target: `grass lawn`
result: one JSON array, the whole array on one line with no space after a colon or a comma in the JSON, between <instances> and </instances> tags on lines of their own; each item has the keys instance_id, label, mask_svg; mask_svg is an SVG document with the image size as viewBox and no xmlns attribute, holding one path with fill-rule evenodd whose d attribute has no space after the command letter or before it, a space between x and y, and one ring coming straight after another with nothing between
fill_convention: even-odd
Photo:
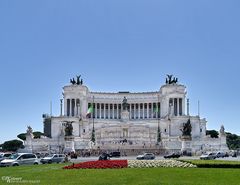
<instances>
[{"instance_id":1,"label":"grass lawn","mask_svg":"<svg viewBox=\"0 0 240 185\"><path fill-rule=\"evenodd\" d=\"M124 169L98 169L64 170L61 168L67 164L45 164L47 165L26 166L12 167L8 167L0 168L0 184L12 184L2 180L3 177L8 176L14 177L16 178L20 177L27 183L20 183L23 184L31 184L30 181L38 180L41 182L34 184L55 185L66 185L70 184L77 185L124 185L128 184L133 185L236 185L240 184L240 169L229 169L207 168L189 168L185 169L181 168L164 168Z\"/></svg>"}]
</instances>

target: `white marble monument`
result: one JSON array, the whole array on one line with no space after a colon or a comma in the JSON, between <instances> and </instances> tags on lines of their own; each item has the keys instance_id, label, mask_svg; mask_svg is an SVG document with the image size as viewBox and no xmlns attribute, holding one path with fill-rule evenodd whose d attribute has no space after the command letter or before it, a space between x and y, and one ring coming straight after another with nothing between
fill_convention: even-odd
<instances>
[{"instance_id":1,"label":"white marble monument","mask_svg":"<svg viewBox=\"0 0 240 185\"><path fill-rule=\"evenodd\" d=\"M172 74L167 76L165 84L161 86L159 90L152 92L110 92L91 92L83 83L79 75L76 79L71 79L71 84L63 87L63 98L64 106L62 109L62 102L60 116L50 116L44 115L44 132L49 138L35 139L31 139L31 142L27 140L25 143L26 147L30 143L33 150L39 150L46 148L60 152L65 150L70 147L75 150L90 149L90 145L92 134L93 123L95 130L95 140L94 147L108 150L131 149L153 149L161 147L165 150L172 151L179 151L191 148L192 152L211 150L228 150L226 143L226 137L223 129L221 129L220 138L213 139L206 135L206 119L203 119L198 116L193 116L189 115L189 107L187 107L188 112L185 112L186 108L186 87L178 83L178 78L173 78ZM191 139L187 140L183 139L181 130L183 123L187 123L188 119L191 125ZM66 135L66 129L63 123L70 122L72 126L71 143L62 135ZM161 139L161 145L157 144L158 130L158 123L160 127ZM90 116L86 116L88 109L93 104L93 111Z\"/></svg>"}]
</instances>

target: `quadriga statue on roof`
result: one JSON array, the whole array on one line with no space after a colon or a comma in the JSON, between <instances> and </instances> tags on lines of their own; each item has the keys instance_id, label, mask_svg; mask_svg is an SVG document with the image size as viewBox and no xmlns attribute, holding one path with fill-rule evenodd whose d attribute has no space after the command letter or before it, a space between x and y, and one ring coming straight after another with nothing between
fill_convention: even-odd
<instances>
[{"instance_id":1,"label":"quadriga statue on roof","mask_svg":"<svg viewBox=\"0 0 240 185\"><path fill-rule=\"evenodd\" d=\"M166 82L166 84L176 84L178 82L178 78L176 78L174 77L173 79L173 75L167 75Z\"/></svg>"},{"instance_id":2,"label":"quadriga statue on roof","mask_svg":"<svg viewBox=\"0 0 240 185\"><path fill-rule=\"evenodd\" d=\"M127 102L127 98L125 96L122 102L122 104L123 110L127 110L128 109L128 105L129 105Z\"/></svg>"},{"instance_id":3,"label":"quadriga statue on roof","mask_svg":"<svg viewBox=\"0 0 240 185\"><path fill-rule=\"evenodd\" d=\"M78 76L76 76L76 81L75 78L70 79L70 83L73 85L76 85L74 84L78 85L82 85L83 84L83 80L79 78L82 76L80 75Z\"/></svg>"}]
</instances>

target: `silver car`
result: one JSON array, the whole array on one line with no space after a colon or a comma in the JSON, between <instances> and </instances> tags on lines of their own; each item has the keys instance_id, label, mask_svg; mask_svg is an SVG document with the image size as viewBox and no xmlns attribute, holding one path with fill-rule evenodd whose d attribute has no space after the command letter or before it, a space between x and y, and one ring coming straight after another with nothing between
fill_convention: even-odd
<instances>
[{"instance_id":1,"label":"silver car","mask_svg":"<svg viewBox=\"0 0 240 185\"><path fill-rule=\"evenodd\" d=\"M53 162L58 163L63 162L65 158L65 155L61 154L52 154L52 155L45 157L40 160L41 163L45 164L46 163L50 163L48 164L53 163L55 163Z\"/></svg>"},{"instance_id":2,"label":"silver car","mask_svg":"<svg viewBox=\"0 0 240 185\"><path fill-rule=\"evenodd\" d=\"M3 159L7 159L13 154L11 153L1 153L0 156L0 161L5 160Z\"/></svg>"},{"instance_id":3,"label":"silver car","mask_svg":"<svg viewBox=\"0 0 240 185\"><path fill-rule=\"evenodd\" d=\"M138 155L136 159L141 160L151 160L155 159L155 155L152 153L145 153L142 155Z\"/></svg>"},{"instance_id":4,"label":"silver car","mask_svg":"<svg viewBox=\"0 0 240 185\"><path fill-rule=\"evenodd\" d=\"M200 157L201 160L211 160L216 158L216 153L211 152L207 152L209 153L202 154Z\"/></svg>"},{"instance_id":5,"label":"silver car","mask_svg":"<svg viewBox=\"0 0 240 185\"><path fill-rule=\"evenodd\" d=\"M12 154L8 159L5 159L0 162L0 166L4 166L4 167L8 166L12 166L27 165L34 165L32 164L36 165L40 163L39 162L36 155L35 154L27 153L14 153L16 154Z\"/></svg>"}]
</instances>

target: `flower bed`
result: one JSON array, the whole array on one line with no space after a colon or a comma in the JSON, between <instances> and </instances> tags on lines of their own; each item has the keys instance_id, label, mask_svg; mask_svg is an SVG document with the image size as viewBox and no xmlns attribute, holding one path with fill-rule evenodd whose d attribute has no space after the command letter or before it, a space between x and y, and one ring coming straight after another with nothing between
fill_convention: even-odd
<instances>
[{"instance_id":1,"label":"flower bed","mask_svg":"<svg viewBox=\"0 0 240 185\"><path fill-rule=\"evenodd\" d=\"M84 162L67 166L64 167L64 169L98 169L115 168L124 168L128 167L128 163L127 160L101 160L97 161L92 161Z\"/></svg>"},{"instance_id":2,"label":"flower bed","mask_svg":"<svg viewBox=\"0 0 240 185\"><path fill-rule=\"evenodd\" d=\"M188 168L192 168L197 167L196 165L186 162L174 160L105 160L101 161L92 161L84 162L67 166L64 167L64 169L97 169L116 168L155 168L164 167L169 168L169 167Z\"/></svg>"},{"instance_id":3,"label":"flower bed","mask_svg":"<svg viewBox=\"0 0 240 185\"><path fill-rule=\"evenodd\" d=\"M187 162L185 162L174 160L129 160L128 163L128 167L131 168L155 168L164 167L168 168L171 167L186 168L190 168L197 167L197 166Z\"/></svg>"}]
</instances>

